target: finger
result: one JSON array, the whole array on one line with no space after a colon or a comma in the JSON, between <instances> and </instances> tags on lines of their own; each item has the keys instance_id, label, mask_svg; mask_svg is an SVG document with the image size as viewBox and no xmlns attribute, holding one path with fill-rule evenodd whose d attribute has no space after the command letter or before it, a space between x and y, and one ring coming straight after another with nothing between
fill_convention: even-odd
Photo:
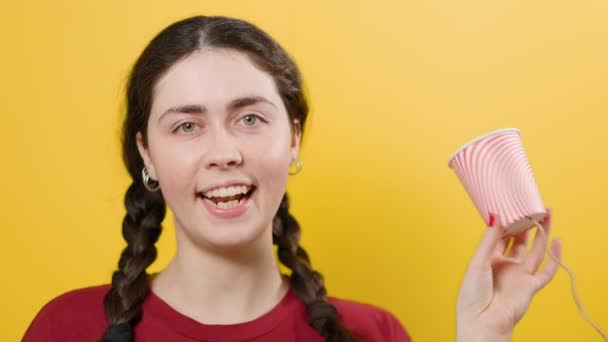
<instances>
[{"instance_id":1,"label":"finger","mask_svg":"<svg viewBox=\"0 0 608 342\"><path fill-rule=\"evenodd\" d=\"M534 276L538 282L538 286L535 291L538 291L544 287L552 280L556 273L559 265L558 261L562 259L561 258L562 248L561 241L556 239L552 242L551 249L553 254L557 260L550 258L545 265L541 271L537 272Z\"/></svg>"},{"instance_id":2,"label":"finger","mask_svg":"<svg viewBox=\"0 0 608 342\"><path fill-rule=\"evenodd\" d=\"M499 255L504 255L507 250L509 245L510 245L512 238L512 236L504 236L503 234L503 236L498 243L495 250L495 253Z\"/></svg>"},{"instance_id":3,"label":"finger","mask_svg":"<svg viewBox=\"0 0 608 342\"><path fill-rule=\"evenodd\" d=\"M492 258L499 243L503 236L502 230L499 227L499 219L498 215L492 214L490 215L494 217L490 220L491 224L486 230L479 244L471 261L471 264L475 265L479 265L484 264Z\"/></svg>"},{"instance_id":4,"label":"finger","mask_svg":"<svg viewBox=\"0 0 608 342\"><path fill-rule=\"evenodd\" d=\"M510 250L507 256L516 260L522 261L527 251L528 244L530 235L530 230L528 230L521 232L514 236L514 240Z\"/></svg>"},{"instance_id":5,"label":"finger","mask_svg":"<svg viewBox=\"0 0 608 342\"><path fill-rule=\"evenodd\" d=\"M524 263L524 268L531 274L535 273L538 268L543 260L546 249L548 238L550 234L552 222L552 210L547 209L547 214L544 220L540 222L545 231L538 229L534 238L533 244L531 250L525 258Z\"/></svg>"}]
</instances>

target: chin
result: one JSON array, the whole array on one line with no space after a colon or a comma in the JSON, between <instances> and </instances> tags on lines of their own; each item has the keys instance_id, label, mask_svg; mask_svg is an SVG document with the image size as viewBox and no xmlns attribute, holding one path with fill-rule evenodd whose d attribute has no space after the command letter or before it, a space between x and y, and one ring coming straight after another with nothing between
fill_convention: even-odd
<instances>
[{"instance_id":1,"label":"chin","mask_svg":"<svg viewBox=\"0 0 608 342\"><path fill-rule=\"evenodd\" d=\"M206 242L205 244L217 252L225 252L230 253L248 250L252 247L263 244L266 234L271 241L271 224L264 225L238 224L225 224L220 226L214 226L211 230L207 229L203 230L204 235L199 237Z\"/></svg>"}]
</instances>

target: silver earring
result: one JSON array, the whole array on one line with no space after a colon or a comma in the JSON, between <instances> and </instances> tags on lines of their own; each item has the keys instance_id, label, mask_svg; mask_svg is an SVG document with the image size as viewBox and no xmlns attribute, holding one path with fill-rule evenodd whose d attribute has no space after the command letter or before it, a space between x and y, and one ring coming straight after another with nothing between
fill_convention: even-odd
<instances>
[{"instance_id":1,"label":"silver earring","mask_svg":"<svg viewBox=\"0 0 608 342\"><path fill-rule=\"evenodd\" d=\"M147 189L152 192L158 191L160 188L160 184L156 181L151 178L148 171L146 167L144 166L142 170L142 175L143 183L146 188Z\"/></svg>"},{"instance_id":2,"label":"silver earring","mask_svg":"<svg viewBox=\"0 0 608 342\"><path fill-rule=\"evenodd\" d=\"M299 160L297 160L295 164L295 170L289 170L288 173L290 175L296 175L301 172L301 171L303 167L303 161ZM294 165L293 163L292 165Z\"/></svg>"}]
</instances>

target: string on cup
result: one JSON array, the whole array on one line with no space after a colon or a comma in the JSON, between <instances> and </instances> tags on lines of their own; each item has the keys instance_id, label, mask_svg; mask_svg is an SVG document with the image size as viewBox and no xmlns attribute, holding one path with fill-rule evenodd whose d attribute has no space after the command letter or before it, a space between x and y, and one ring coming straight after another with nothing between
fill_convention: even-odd
<instances>
[{"instance_id":1,"label":"string on cup","mask_svg":"<svg viewBox=\"0 0 608 342\"><path fill-rule=\"evenodd\" d=\"M568 273L570 280L572 296L582 317L600 334L604 341L604 342L608 342L608 338L606 334L592 318L586 313L584 309L581 301L577 293L576 288L575 278L574 274L568 266L563 263L560 259L555 256L551 250L549 245L547 249L547 254L556 262ZM547 241L549 241L546 231L540 222L530 217L526 217L534 222L540 232L547 237Z\"/></svg>"}]
</instances>

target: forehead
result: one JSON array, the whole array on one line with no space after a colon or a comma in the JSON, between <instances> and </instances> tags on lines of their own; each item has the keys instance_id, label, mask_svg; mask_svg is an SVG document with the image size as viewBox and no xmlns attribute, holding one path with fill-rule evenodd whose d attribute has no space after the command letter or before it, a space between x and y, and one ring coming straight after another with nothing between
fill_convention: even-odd
<instances>
[{"instance_id":1,"label":"forehead","mask_svg":"<svg viewBox=\"0 0 608 342\"><path fill-rule=\"evenodd\" d=\"M210 108L223 106L235 98L245 96L263 96L278 104L281 102L274 80L269 74L259 68L244 54L235 50L212 48L195 52L176 63L160 78L154 88L154 97L152 109L152 115L172 106L190 103L202 104Z\"/></svg>"}]
</instances>

